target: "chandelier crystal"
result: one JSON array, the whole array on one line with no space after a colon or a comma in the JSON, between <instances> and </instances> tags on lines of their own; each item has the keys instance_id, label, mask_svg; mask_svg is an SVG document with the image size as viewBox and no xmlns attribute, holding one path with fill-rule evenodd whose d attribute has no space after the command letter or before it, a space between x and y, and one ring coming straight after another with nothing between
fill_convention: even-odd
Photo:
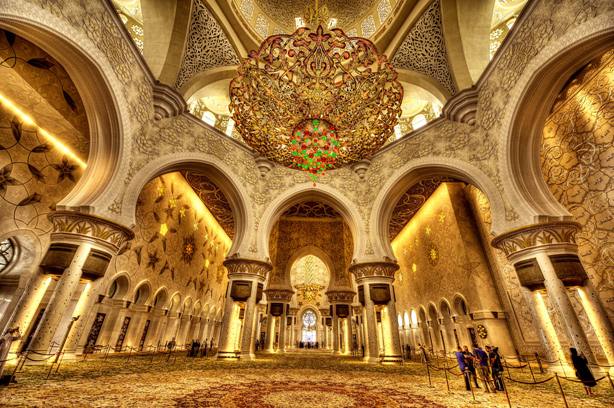
<instances>
[{"instance_id":1,"label":"chandelier crystal","mask_svg":"<svg viewBox=\"0 0 614 408\"><path fill-rule=\"evenodd\" d=\"M239 67L238 74L230 83L230 107L235 125L246 143L262 155L285 166L309 172L314 180L325 171L371 157L390 137L400 115L403 90L397 79L397 74L385 55L379 54L374 44L367 39L347 36L341 29L336 28L326 31L320 24L315 31L305 27L297 29L293 34L281 34L272 36L263 41L258 51L252 51Z\"/></svg>"}]
</instances>

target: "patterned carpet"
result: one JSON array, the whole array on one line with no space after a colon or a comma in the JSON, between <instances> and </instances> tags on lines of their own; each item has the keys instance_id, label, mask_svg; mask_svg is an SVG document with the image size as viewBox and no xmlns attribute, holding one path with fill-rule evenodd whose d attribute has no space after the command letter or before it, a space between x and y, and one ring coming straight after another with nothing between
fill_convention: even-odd
<instances>
[{"instance_id":1,"label":"patterned carpet","mask_svg":"<svg viewBox=\"0 0 614 408\"><path fill-rule=\"evenodd\" d=\"M424 397L388 389L379 389L369 386L348 384L326 381L277 381L273 383L266 381L257 381L239 384L227 384L217 387L199 390L177 399L177 406L184 407L265 407L285 408L308 407L337 408L355 408L396 407L437 408L445 406L430 401Z\"/></svg>"},{"instance_id":2,"label":"patterned carpet","mask_svg":"<svg viewBox=\"0 0 614 408\"><path fill-rule=\"evenodd\" d=\"M403 366L386 366L367 364L352 358L313 353L286 355L260 355L256 361L229 362L212 359L189 359L180 354L168 361L165 356L110 356L107 360L99 358L63 363L58 373L52 373L46 381L49 367L31 366L18 374L16 384L0 389L0 407L255 407L271 408L414 407L473 407L471 393L464 390L462 378L449 375L451 391L447 391L445 379L442 373L431 373L432 386L429 385L424 366L416 363L407 363ZM537 387L511 383L509 389L513 407L564 407L557 385L551 382ZM614 393L607 382L601 381L597 389L598 396L588 399L582 396L582 388L570 381L564 384L569 407L609 407L614 405ZM508 407L504 393L490 394L476 390L476 399L481 407ZM527 379L526 374L518 373L514 377Z\"/></svg>"}]
</instances>

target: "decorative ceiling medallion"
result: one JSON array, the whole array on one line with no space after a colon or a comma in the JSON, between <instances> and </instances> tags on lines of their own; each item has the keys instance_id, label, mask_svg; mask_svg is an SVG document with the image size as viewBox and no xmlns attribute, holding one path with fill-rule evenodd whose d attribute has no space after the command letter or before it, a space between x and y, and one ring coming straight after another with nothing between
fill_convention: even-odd
<instances>
[{"instance_id":1,"label":"decorative ceiling medallion","mask_svg":"<svg viewBox=\"0 0 614 408\"><path fill-rule=\"evenodd\" d=\"M340 28L327 31L321 25L314 31L303 26L291 34L280 34L269 37L261 45L258 51L252 51L239 67L237 77L232 80L230 86L231 109L236 128L241 134L245 142L262 155L287 167L301 169L316 177L326 170L340 167L371 156L383 145L392 133L400 115L403 90L397 79L397 74L385 55L380 55L371 41L358 37L348 37Z\"/></svg>"}]
</instances>

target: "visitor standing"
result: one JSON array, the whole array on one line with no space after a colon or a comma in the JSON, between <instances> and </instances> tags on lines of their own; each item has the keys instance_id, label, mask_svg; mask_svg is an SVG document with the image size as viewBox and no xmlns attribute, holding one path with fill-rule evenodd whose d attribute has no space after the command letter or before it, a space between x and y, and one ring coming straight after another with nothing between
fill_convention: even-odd
<instances>
[{"instance_id":1,"label":"visitor standing","mask_svg":"<svg viewBox=\"0 0 614 408\"><path fill-rule=\"evenodd\" d=\"M578 353L575 348L570 348L571 357L572 363L574 367L576 376L583 384L586 392L588 396L594 395L592 391L592 387L596 387L597 383L589 367L588 362L585 356Z\"/></svg>"},{"instance_id":2,"label":"visitor standing","mask_svg":"<svg viewBox=\"0 0 614 408\"><path fill-rule=\"evenodd\" d=\"M468 392L471 388L470 383L470 377L469 379L470 374L466 363L466 358L464 353L460 345L455 353L455 354L459 368L464 377L466 389Z\"/></svg>"},{"instance_id":3,"label":"visitor standing","mask_svg":"<svg viewBox=\"0 0 614 408\"><path fill-rule=\"evenodd\" d=\"M503 366L501 358L498 352L498 348L496 347L486 346L486 351L489 356L492 377L494 381L495 389L498 391L504 391L503 378Z\"/></svg>"},{"instance_id":4,"label":"visitor standing","mask_svg":"<svg viewBox=\"0 0 614 408\"><path fill-rule=\"evenodd\" d=\"M480 388L478 384L477 379L475 364L475 356L469 350L467 346L464 346L463 353L465 357L465 363L470 376L472 378L476 388Z\"/></svg>"},{"instance_id":5,"label":"visitor standing","mask_svg":"<svg viewBox=\"0 0 614 408\"><path fill-rule=\"evenodd\" d=\"M5 366L8 359L8 355L13 341L20 339L21 335L19 331L19 327L7 330L4 335L0 339L0 378L2 378Z\"/></svg>"},{"instance_id":6,"label":"visitor standing","mask_svg":"<svg viewBox=\"0 0 614 408\"><path fill-rule=\"evenodd\" d=\"M479 366L479 373L482 379L486 392L491 392L489 382L491 381L490 377L489 362L489 357L487 353L477 344L474 348L473 352L476 358L476 362Z\"/></svg>"}]
</instances>

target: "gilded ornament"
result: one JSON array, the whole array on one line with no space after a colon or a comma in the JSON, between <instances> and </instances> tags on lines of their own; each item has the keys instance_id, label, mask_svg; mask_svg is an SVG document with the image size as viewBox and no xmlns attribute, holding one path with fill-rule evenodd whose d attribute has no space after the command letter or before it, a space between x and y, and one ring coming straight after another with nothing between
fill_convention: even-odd
<instances>
[{"instance_id":1,"label":"gilded ornament","mask_svg":"<svg viewBox=\"0 0 614 408\"><path fill-rule=\"evenodd\" d=\"M289 167L309 171L314 177L326 170L340 167L371 156L383 145L391 134L401 112L403 89L397 78L397 73L384 55L379 54L373 43L363 38L349 37L340 29L325 30L320 24L315 31L305 27L297 29L293 34L280 34L269 37L261 45L258 51L252 51L238 69L238 75L230 84L231 111L238 130L246 143L268 159Z\"/></svg>"}]
</instances>

